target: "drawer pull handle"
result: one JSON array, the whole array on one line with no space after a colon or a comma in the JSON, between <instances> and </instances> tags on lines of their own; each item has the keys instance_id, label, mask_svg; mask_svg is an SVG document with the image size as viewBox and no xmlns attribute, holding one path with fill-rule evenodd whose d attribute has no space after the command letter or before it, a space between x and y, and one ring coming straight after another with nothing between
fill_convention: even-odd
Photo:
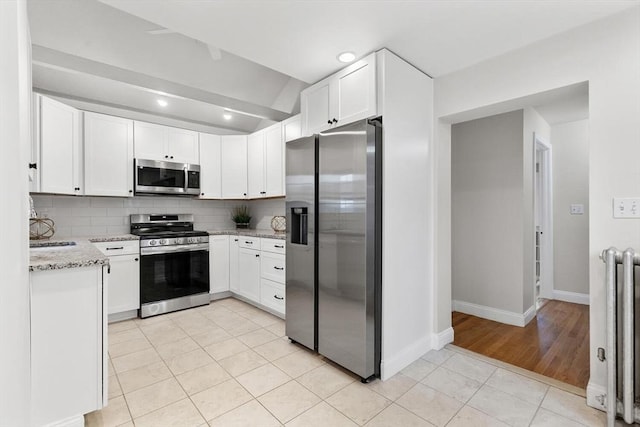
<instances>
[{"instance_id":1,"label":"drawer pull handle","mask_svg":"<svg viewBox=\"0 0 640 427\"><path fill-rule=\"evenodd\" d=\"M274 295L274 298L280 300L284 300L284 297L281 297L277 295Z\"/></svg>"},{"instance_id":2,"label":"drawer pull handle","mask_svg":"<svg viewBox=\"0 0 640 427\"><path fill-rule=\"evenodd\" d=\"M106 250L122 250L125 248L122 246L118 247L107 247Z\"/></svg>"},{"instance_id":3,"label":"drawer pull handle","mask_svg":"<svg viewBox=\"0 0 640 427\"><path fill-rule=\"evenodd\" d=\"M245 244L253 244L253 242L249 241L245 241Z\"/></svg>"},{"instance_id":4,"label":"drawer pull handle","mask_svg":"<svg viewBox=\"0 0 640 427\"><path fill-rule=\"evenodd\" d=\"M284 270L284 267L280 267L274 266L274 269L279 270Z\"/></svg>"},{"instance_id":5,"label":"drawer pull handle","mask_svg":"<svg viewBox=\"0 0 640 427\"><path fill-rule=\"evenodd\" d=\"M275 248L283 249L285 247L282 245L274 245Z\"/></svg>"}]
</instances>

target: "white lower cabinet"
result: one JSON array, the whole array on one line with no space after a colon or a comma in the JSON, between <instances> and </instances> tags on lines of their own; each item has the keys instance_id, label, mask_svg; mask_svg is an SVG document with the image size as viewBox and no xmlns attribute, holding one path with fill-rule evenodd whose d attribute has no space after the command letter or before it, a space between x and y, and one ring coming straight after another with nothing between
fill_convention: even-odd
<instances>
[{"instance_id":1,"label":"white lower cabinet","mask_svg":"<svg viewBox=\"0 0 640 427\"><path fill-rule=\"evenodd\" d=\"M285 283L286 273L285 268L286 264L285 253L285 240L263 238L261 242L262 255L261 266L261 296L260 303L265 306L285 316Z\"/></svg>"},{"instance_id":2,"label":"white lower cabinet","mask_svg":"<svg viewBox=\"0 0 640 427\"><path fill-rule=\"evenodd\" d=\"M229 287L232 292L239 293L239 242L239 236L229 236Z\"/></svg>"},{"instance_id":3,"label":"white lower cabinet","mask_svg":"<svg viewBox=\"0 0 640 427\"><path fill-rule=\"evenodd\" d=\"M285 314L285 289L284 284L261 278L261 304L283 315Z\"/></svg>"},{"instance_id":4,"label":"white lower cabinet","mask_svg":"<svg viewBox=\"0 0 640 427\"><path fill-rule=\"evenodd\" d=\"M229 239L229 288L232 292L261 307L283 316L285 315L285 240L231 235Z\"/></svg>"},{"instance_id":5,"label":"white lower cabinet","mask_svg":"<svg viewBox=\"0 0 640 427\"><path fill-rule=\"evenodd\" d=\"M109 280L107 304L109 315L140 309L139 241L138 240L128 241L98 242L93 244L104 254L109 257Z\"/></svg>"},{"instance_id":6,"label":"white lower cabinet","mask_svg":"<svg viewBox=\"0 0 640 427\"><path fill-rule=\"evenodd\" d=\"M30 272L31 298L30 304L31 328L31 422L35 427L72 419L81 419L82 415L101 408L106 404L107 389L106 314L103 309L103 286L107 286L106 267L99 266Z\"/></svg>"},{"instance_id":7,"label":"white lower cabinet","mask_svg":"<svg viewBox=\"0 0 640 427\"><path fill-rule=\"evenodd\" d=\"M226 235L219 236L210 236L209 239L210 248L209 253L210 280L210 293L216 293L225 292L230 290L230 236Z\"/></svg>"},{"instance_id":8,"label":"white lower cabinet","mask_svg":"<svg viewBox=\"0 0 640 427\"><path fill-rule=\"evenodd\" d=\"M239 271L238 276L238 286L237 293L244 297L256 302L260 300L260 251L246 248L239 248L238 267Z\"/></svg>"}]
</instances>

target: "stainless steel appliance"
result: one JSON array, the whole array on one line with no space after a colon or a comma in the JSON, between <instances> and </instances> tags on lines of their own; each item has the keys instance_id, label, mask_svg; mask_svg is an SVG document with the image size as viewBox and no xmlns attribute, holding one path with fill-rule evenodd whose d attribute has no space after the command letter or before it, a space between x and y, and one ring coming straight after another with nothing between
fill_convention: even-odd
<instances>
[{"instance_id":1,"label":"stainless steel appliance","mask_svg":"<svg viewBox=\"0 0 640 427\"><path fill-rule=\"evenodd\" d=\"M134 172L134 181L135 194L160 194L183 195L200 195L200 165L162 161L135 159Z\"/></svg>"},{"instance_id":2,"label":"stainless steel appliance","mask_svg":"<svg viewBox=\"0 0 640 427\"><path fill-rule=\"evenodd\" d=\"M382 127L380 119L361 121L286 143L286 211L288 228L286 238L286 334L290 339L318 352L360 376L364 381L373 376L379 376L381 339L381 205Z\"/></svg>"},{"instance_id":3,"label":"stainless steel appliance","mask_svg":"<svg viewBox=\"0 0 640 427\"><path fill-rule=\"evenodd\" d=\"M131 233L140 236L140 306L139 315L143 318L197 306L209 304L209 236L207 232L193 230L193 214L142 214L140 215L131 215Z\"/></svg>"}]
</instances>

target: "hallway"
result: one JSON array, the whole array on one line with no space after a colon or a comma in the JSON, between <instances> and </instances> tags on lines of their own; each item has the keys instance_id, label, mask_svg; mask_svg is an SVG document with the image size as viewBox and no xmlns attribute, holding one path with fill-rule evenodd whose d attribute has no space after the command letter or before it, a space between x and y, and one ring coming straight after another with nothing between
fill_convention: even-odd
<instances>
[{"instance_id":1,"label":"hallway","mask_svg":"<svg viewBox=\"0 0 640 427\"><path fill-rule=\"evenodd\" d=\"M454 344L463 348L584 389L586 388L589 377L589 306L564 302L550 299L540 308L535 318L524 328L492 321L458 312L452 312L452 323L455 334Z\"/></svg>"}]
</instances>

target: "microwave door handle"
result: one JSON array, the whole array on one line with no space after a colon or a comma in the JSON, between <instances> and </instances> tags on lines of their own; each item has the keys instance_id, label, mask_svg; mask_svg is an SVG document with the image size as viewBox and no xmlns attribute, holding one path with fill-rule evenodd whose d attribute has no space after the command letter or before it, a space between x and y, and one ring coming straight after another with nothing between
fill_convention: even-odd
<instances>
[{"instance_id":1,"label":"microwave door handle","mask_svg":"<svg viewBox=\"0 0 640 427\"><path fill-rule=\"evenodd\" d=\"M184 169L184 193L187 194L188 192L188 170L187 166L184 166L183 171Z\"/></svg>"}]
</instances>

